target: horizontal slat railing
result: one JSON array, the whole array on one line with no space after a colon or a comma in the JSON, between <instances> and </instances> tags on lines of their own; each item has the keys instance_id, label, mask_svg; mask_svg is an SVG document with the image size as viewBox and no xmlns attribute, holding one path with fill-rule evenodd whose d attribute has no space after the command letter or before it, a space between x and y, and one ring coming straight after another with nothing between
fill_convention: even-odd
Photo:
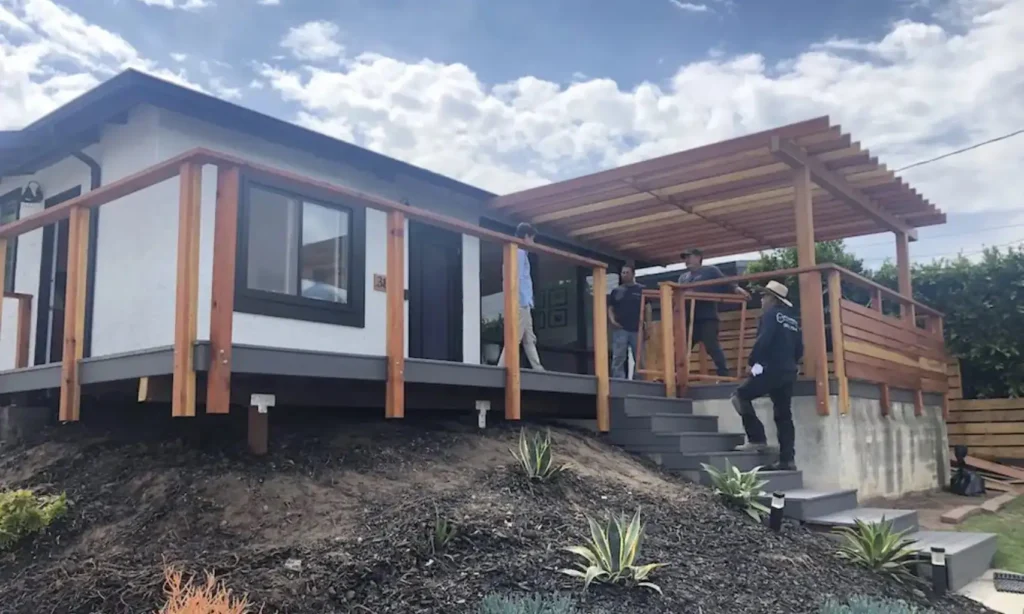
<instances>
[{"instance_id":1,"label":"horizontal slat railing","mask_svg":"<svg viewBox=\"0 0 1024 614\"><path fill-rule=\"evenodd\" d=\"M701 290L734 283L752 283L793 278L812 272L819 272L828 281L822 285L823 303L826 307L824 329L831 332L831 346L817 355L826 357L827 367L818 373L804 373L815 378L828 391L828 377L837 379L840 412L845 413L849 406L848 379L877 383L882 389L883 413L889 412L889 387L894 386L916 391L915 408L919 415L923 409L923 392L939 392L945 394L949 384L941 312L864 277L833 264L812 266L743 275L681 285L665 282L676 290L702 299L735 300L731 295L709 295ZM741 375L756 334L756 322L761 310L750 309L744 313L739 310L721 313L720 340L732 367ZM721 379L708 374L706 356L687 368L687 380ZM867 306L846 296L848 292L866 298ZM898 308L888 311L883 308L887 301ZM681 372L676 379L681 384L685 381ZM805 348L805 355L810 351L821 348ZM677 355L684 347L677 344ZM791 295L800 295L791 287Z\"/></svg>"}]
</instances>

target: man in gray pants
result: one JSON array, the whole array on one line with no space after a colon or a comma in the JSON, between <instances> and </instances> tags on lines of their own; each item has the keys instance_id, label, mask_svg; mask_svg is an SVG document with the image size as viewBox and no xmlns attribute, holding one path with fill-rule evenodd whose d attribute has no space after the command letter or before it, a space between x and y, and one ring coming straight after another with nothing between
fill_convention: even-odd
<instances>
[{"instance_id":1,"label":"man in gray pants","mask_svg":"<svg viewBox=\"0 0 1024 614\"><path fill-rule=\"evenodd\" d=\"M527 252L521 248L517 248L519 288L518 329L519 338L523 346L527 358L533 370L544 371L536 346L537 339L533 328L532 309L534 305L534 296L530 265ZM520 223L516 230L516 236L528 244L533 243L536 236L536 231L530 224ZM504 347L498 360L498 366L505 366L505 352ZM508 318L512 314L503 314Z\"/></svg>"}]
</instances>

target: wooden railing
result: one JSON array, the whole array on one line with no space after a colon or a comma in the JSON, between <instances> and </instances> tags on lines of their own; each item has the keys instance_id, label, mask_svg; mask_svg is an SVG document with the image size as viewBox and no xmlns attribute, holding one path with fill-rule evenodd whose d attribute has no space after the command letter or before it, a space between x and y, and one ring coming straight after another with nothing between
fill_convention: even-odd
<instances>
[{"instance_id":1,"label":"wooden railing","mask_svg":"<svg viewBox=\"0 0 1024 614\"><path fill-rule=\"evenodd\" d=\"M595 372L597 383L596 415L600 431L609 430L609 404L606 263L543 245L535 244L450 217L335 184L306 177L203 148L196 148L163 162L22 219L0 226L0 254L5 253L6 240L64 219L69 219L68 271L59 418L63 421L79 420L80 408L79 366L83 348L90 210L178 176L180 189L176 273L172 415L194 417L196 409L196 374L192 350L197 339L199 236L202 166L214 165L218 168L210 317L211 362L207 380L207 413L228 413L230 403L231 357L240 176L245 171L314 191L324 199L338 198L387 213L387 370L386 417L404 417L404 285L405 220L410 219L504 245L504 333L506 357L505 416L512 421L521 418L518 314L517 248L554 256L593 270L594 298L593 304ZM0 265L0 280L2 284L4 267Z\"/></svg>"},{"instance_id":2,"label":"wooden railing","mask_svg":"<svg viewBox=\"0 0 1024 614\"><path fill-rule=\"evenodd\" d=\"M645 313L644 309L648 300L657 300L661 302L661 323L656 329L661 338L661 360L636 371L652 379L666 381L666 394L676 396L676 387L685 390L691 380L723 382L739 380L745 355L747 299L741 296L689 291L672 282L662 282L658 291L645 290L641 299L641 313ZM707 357L702 345L698 350L698 363L693 362L693 345L696 305L697 301L717 303L737 304L741 315L739 321L738 341L735 348L728 348L736 356L737 376L708 375L706 365ZM638 357L644 353L644 340L642 335L637 350Z\"/></svg>"},{"instance_id":3,"label":"wooden railing","mask_svg":"<svg viewBox=\"0 0 1024 614\"><path fill-rule=\"evenodd\" d=\"M835 380L840 413L849 412L849 379L879 384L881 391L883 414L890 412L889 387L905 388L915 391L915 413L923 412L923 392L945 392L948 387L941 312L838 266L825 264L815 266L753 274L682 285L664 282L657 294L662 310L660 336L670 335L674 343L662 342L660 368L648 364L643 373L665 380L667 394L680 394L691 381L727 379L708 374L705 364L700 364L695 372L689 357L692 331L681 327L677 308L672 319L663 314L672 313L676 297L724 302L743 302L738 317L729 312L722 317L731 324L722 331L729 345L722 344L728 355L736 354L737 375L744 375L746 354L752 340L748 332L755 329L760 310L747 310L743 299L730 295L700 294L701 289L734 283L755 282L799 276L801 285L810 273L812 287L799 293L801 297L825 294L816 317L808 318L816 310L801 309L805 357L801 373L816 380L818 412L823 415L829 414L830 378ZM843 295L847 293L867 297L868 307ZM897 305L896 314L886 313L883 307L886 302ZM667 373L663 365L676 365L675 375ZM655 294L649 290L645 297L653 301ZM832 341L830 349L826 341L830 335Z\"/></svg>"},{"instance_id":4,"label":"wooden railing","mask_svg":"<svg viewBox=\"0 0 1024 614\"><path fill-rule=\"evenodd\" d=\"M29 294L16 292L5 292L2 296L6 299L13 299L17 301L16 331L15 344L15 368L23 368L29 366L29 361L31 330L33 296ZM3 256L6 252L6 248L0 245L0 284L2 284L5 271L3 264ZM0 334L7 332L0 328Z\"/></svg>"}]
</instances>

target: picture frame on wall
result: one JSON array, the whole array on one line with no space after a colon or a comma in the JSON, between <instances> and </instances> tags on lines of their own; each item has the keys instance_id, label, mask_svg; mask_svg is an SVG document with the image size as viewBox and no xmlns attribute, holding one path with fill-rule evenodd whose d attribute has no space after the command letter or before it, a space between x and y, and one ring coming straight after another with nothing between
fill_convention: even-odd
<instances>
[{"instance_id":1,"label":"picture frame on wall","mask_svg":"<svg viewBox=\"0 0 1024 614\"><path fill-rule=\"evenodd\" d=\"M547 323L548 328L559 328L567 326L568 316L568 310L563 308L564 309L554 309L548 314Z\"/></svg>"},{"instance_id":2,"label":"picture frame on wall","mask_svg":"<svg viewBox=\"0 0 1024 614\"><path fill-rule=\"evenodd\" d=\"M548 301L551 308L567 307L568 303L568 288L564 287L557 287L549 290L549 294Z\"/></svg>"}]
</instances>

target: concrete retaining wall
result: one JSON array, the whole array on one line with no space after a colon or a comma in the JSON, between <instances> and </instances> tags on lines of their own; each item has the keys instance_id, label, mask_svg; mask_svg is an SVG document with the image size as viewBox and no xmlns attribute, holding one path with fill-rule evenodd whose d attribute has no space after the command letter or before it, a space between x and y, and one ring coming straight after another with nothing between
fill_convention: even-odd
<instances>
[{"instance_id":1,"label":"concrete retaining wall","mask_svg":"<svg viewBox=\"0 0 1024 614\"><path fill-rule=\"evenodd\" d=\"M892 390L890 416L882 416L878 386L851 383L851 406L848 415L839 415L837 396L830 397L830 415L818 416L814 396L801 386L792 402L796 434L796 463L803 473L805 487L816 489L857 489L860 500L878 497L894 498L909 493L933 490L948 485L949 463L946 425L942 417L941 396L926 394L923 415L914 416L913 395L907 391ZM743 432L742 422L723 391L712 398L694 399L694 414L718 415L720 432ZM777 440L770 399L760 399L754 403L758 414L765 425L769 441L774 446Z\"/></svg>"}]
</instances>

